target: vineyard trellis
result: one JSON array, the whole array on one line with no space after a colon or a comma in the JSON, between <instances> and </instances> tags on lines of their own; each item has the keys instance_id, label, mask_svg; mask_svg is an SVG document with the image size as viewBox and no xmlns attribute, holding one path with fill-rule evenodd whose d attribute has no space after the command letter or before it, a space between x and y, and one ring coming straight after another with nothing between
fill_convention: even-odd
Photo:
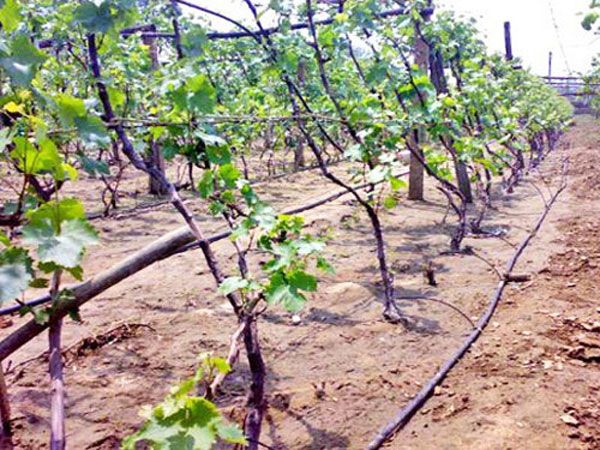
<instances>
[{"instance_id":1,"label":"vineyard trellis","mask_svg":"<svg viewBox=\"0 0 600 450\"><path fill-rule=\"evenodd\" d=\"M389 265L381 211L395 208L405 185L403 163L409 158L411 199L422 199L424 173L431 177L458 219L448 249L457 254L467 233L485 234L484 220L492 202L492 185L500 178L507 193L555 147L573 112L570 106L542 81L501 56L488 54L473 25L447 12L434 13L431 1L273 1L268 6L278 19L275 28L264 25L262 12L252 0L241 1L253 19L252 26L187 0L110 0L71 2L5 0L0 10L1 150L2 202L0 244L0 301L17 301L4 312L21 311L34 317L0 342L0 361L49 327L50 374L52 386L51 449L66 448L64 386L60 336L64 316L78 317L79 306L145 267L181 251L199 248L219 290L228 300L239 322L227 358L204 357L194 377L184 382L150 413L141 429L123 442L126 449L143 440L158 448L170 441L204 449L219 440L258 449L265 407L266 362L260 346L259 318L269 306L280 305L289 312L300 311L317 287L317 273L334 270L323 254L326 243L306 233L299 214L348 194L368 217L375 246L384 306L383 317L393 324L411 325L397 304L396 282ZM99 240L85 213L82 200L64 195L63 185L77 182L79 170L103 180L105 211L118 207L121 176L132 168L150 177L151 191L165 195L186 224L108 270L74 286L63 286L67 275L82 282L84 252ZM293 144L296 170L305 164L305 145L322 176L341 191L280 215L253 189L247 163L257 146L280 153ZM251 373L243 430L228 423L215 407L216 386L235 364L243 347ZM163 158L185 160L190 188L227 230L208 238L175 184L168 178ZM229 237L237 255L237 273L230 277L211 244ZM208 32L204 17L223 19L235 28L232 32ZM6 389L0 389L4 432L10 433ZM47 289L48 294L31 302L22 301L29 288ZM251 262L258 255L270 255L260 272L251 272ZM333 170L329 162L341 159L348 173ZM195 385L206 386L203 396L191 395ZM199 12L200 16L182 13L181 5Z\"/></svg>"}]
</instances>

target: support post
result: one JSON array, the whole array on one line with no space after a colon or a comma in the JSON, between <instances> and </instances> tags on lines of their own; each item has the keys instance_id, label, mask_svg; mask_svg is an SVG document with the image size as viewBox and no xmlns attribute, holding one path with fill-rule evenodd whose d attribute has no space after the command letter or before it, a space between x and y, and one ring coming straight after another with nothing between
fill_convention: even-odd
<instances>
[{"instance_id":1,"label":"support post","mask_svg":"<svg viewBox=\"0 0 600 450\"><path fill-rule=\"evenodd\" d=\"M10 405L8 396L8 392L3 369L1 361L0 364L0 419L2 426L2 437L10 437L12 433Z\"/></svg>"},{"instance_id":2,"label":"support post","mask_svg":"<svg viewBox=\"0 0 600 450\"><path fill-rule=\"evenodd\" d=\"M149 55L151 60L151 68L152 72L158 70L160 65L158 55L158 48L156 40L156 37L143 34L142 39L144 45L148 46ZM150 139L150 152L149 159L151 164L157 168L164 174L165 172L165 162L164 157L158 143L154 139ZM168 193L161 184L151 176L149 176L149 194L162 196ZM156 25L148 25L145 31L152 32L156 32Z\"/></svg>"},{"instance_id":3,"label":"support post","mask_svg":"<svg viewBox=\"0 0 600 450\"><path fill-rule=\"evenodd\" d=\"M552 84L552 72L553 56L553 52L551 51L549 52L548 67L548 83L551 84Z\"/></svg>"},{"instance_id":4,"label":"support post","mask_svg":"<svg viewBox=\"0 0 600 450\"><path fill-rule=\"evenodd\" d=\"M294 171L297 171L304 167L306 163L304 154L305 140L300 131L292 133L295 137L294 160ZM299 86L303 88L306 82L306 62L304 59L300 59L298 66L298 70L297 77Z\"/></svg>"},{"instance_id":5,"label":"support post","mask_svg":"<svg viewBox=\"0 0 600 450\"><path fill-rule=\"evenodd\" d=\"M420 161L423 155L419 156L411 153L409 164L409 177L408 200L419 201L424 200L424 168ZM430 55L429 47L423 38L417 24L415 27L415 42L414 47L415 63L424 73L428 73ZM414 131L414 142L412 146L419 152L422 152L420 143L426 139L426 134L424 128L420 128ZM433 12L433 8L428 8L421 13L423 18L424 22L428 22L431 18Z\"/></svg>"},{"instance_id":6,"label":"support post","mask_svg":"<svg viewBox=\"0 0 600 450\"><path fill-rule=\"evenodd\" d=\"M507 62L508 61L512 61L514 59L512 46L511 31L511 23L508 21L504 23L505 50Z\"/></svg>"}]
</instances>

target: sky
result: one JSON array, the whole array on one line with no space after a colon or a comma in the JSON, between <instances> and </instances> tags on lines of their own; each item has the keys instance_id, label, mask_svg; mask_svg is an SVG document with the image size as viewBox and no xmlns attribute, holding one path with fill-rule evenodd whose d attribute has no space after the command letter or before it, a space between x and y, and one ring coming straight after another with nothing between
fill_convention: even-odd
<instances>
[{"instance_id":1,"label":"sky","mask_svg":"<svg viewBox=\"0 0 600 450\"><path fill-rule=\"evenodd\" d=\"M525 65L531 68L537 75L546 75L548 71L548 53L553 51L553 75L568 75L570 70L575 73L588 71L593 56L600 53L600 35L585 31L580 24L583 16L577 14L586 11L591 1L587 0L442 0L438 2L441 6L478 19L478 27L484 35L489 48L495 51L504 51L503 22L511 21L513 48L514 54L522 58ZM556 22L556 28L552 19L553 14Z\"/></svg>"},{"instance_id":2,"label":"sky","mask_svg":"<svg viewBox=\"0 0 600 450\"><path fill-rule=\"evenodd\" d=\"M600 53L600 35L585 31L581 26L582 13L586 12L591 0L435 0L436 7L453 10L460 14L477 19L479 28L489 48L493 51L504 51L504 39L503 22L511 21L513 48L513 53L522 59L525 66L531 68L537 75L547 75L549 52L553 52L553 76L584 73L588 70L593 56ZM249 22L250 17L242 0L191 0L197 4L224 13L234 18ZM232 29L230 25L217 20L213 22L215 29L224 30ZM258 4L267 2L258 0Z\"/></svg>"}]
</instances>

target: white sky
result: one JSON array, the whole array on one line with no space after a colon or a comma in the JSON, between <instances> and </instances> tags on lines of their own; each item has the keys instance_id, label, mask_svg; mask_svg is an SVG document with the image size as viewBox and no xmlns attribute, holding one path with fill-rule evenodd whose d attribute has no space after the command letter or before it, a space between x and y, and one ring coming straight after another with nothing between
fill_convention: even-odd
<instances>
[{"instance_id":1,"label":"white sky","mask_svg":"<svg viewBox=\"0 0 600 450\"><path fill-rule=\"evenodd\" d=\"M550 5L552 5L556 22L569 66L573 72L585 72L590 66L592 57L600 52L600 36L584 30L580 24L583 17L577 13L586 12L591 0L441 0L441 5L467 15L478 19L479 29L486 37L489 48L495 51L504 51L503 25L504 21L511 21L513 46L513 53L524 60L525 65L531 67L537 75L546 75L548 70L548 52L553 51L553 75L567 75L568 72L552 17Z\"/></svg>"},{"instance_id":2,"label":"white sky","mask_svg":"<svg viewBox=\"0 0 600 450\"><path fill-rule=\"evenodd\" d=\"M494 51L504 51L503 24L506 20L512 23L513 53L523 59L526 66L531 67L537 75L546 75L548 70L548 53L553 51L553 75L568 75L567 64L560 45L562 41L571 72L586 72L593 56L600 53L600 37L582 29L580 23L583 17L577 13L586 12L591 0L436 0L435 4L478 19L478 26L490 49ZM239 20L247 21L250 17L242 0L194 0L194 3L219 11ZM217 20L214 24L215 29L229 30L232 26ZM553 9L560 40L557 35L557 30L552 19L551 5ZM266 0L256 1L256 3L268 4Z\"/></svg>"}]
</instances>

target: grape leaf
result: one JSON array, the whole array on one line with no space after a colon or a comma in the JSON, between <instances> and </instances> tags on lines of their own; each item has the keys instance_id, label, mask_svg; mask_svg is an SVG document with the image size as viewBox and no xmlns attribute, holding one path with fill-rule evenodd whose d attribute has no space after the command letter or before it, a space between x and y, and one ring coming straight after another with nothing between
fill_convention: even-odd
<instances>
[{"instance_id":1,"label":"grape leaf","mask_svg":"<svg viewBox=\"0 0 600 450\"><path fill-rule=\"evenodd\" d=\"M77 219L67 220L62 222L60 232L56 234L56 230L53 226L50 219L46 219L42 224L28 225L23 228L23 234L25 242L33 245L37 245L37 251L40 261L46 263L51 262L65 268L74 268L80 265L86 246L97 243L98 237L94 229L85 221L81 219Z\"/></svg>"},{"instance_id":2,"label":"grape leaf","mask_svg":"<svg viewBox=\"0 0 600 450\"><path fill-rule=\"evenodd\" d=\"M15 0L5 0L1 9L0 10L0 21L4 30L9 33L13 32L18 26L22 18L19 9L19 3Z\"/></svg>"},{"instance_id":3,"label":"grape leaf","mask_svg":"<svg viewBox=\"0 0 600 450\"><path fill-rule=\"evenodd\" d=\"M115 23L115 19L111 13L111 2L107 0L99 2L96 2L87 0L80 3L74 13L74 22L86 28L89 33L105 33L111 29Z\"/></svg>"},{"instance_id":4,"label":"grape leaf","mask_svg":"<svg viewBox=\"0 0 600 450\"><path fill-rule=\"evenodd\" d=\"M206 76L202 75L198 75L187 80L186 86L191 95L188 98L188 104L191 109L203 113L212 113L216 105L216 92L214 87L210 83Z\"/></svg>"},{"instance_id":5,"label":"grape leaf","mask_svg":"<svg viewBox=\"0 0 600 450\"><path fill-rule=\"evenodd\" d=\"M72 126L76 118L86 116L86 108L83 100L66 94L59 94L54 97L54 100L58 109L58 113L61 120L65 126Z\"/></svg>"},{"instance_id":6,"label":"grape leaf","mask_svg":"<svg viewBox=\"0 0 600 450\"><path fill-rule=\"evenodd\" d=\"M304 306L307 300L297 289L289 284L281 272L277 272L271 276L265 292L268 303L273 304L282 304L285 309L290 312L299 312Z\"/></svg>"},{"instance_id":7,"label":"grape leaf","mask_svg":"<svg viewBox=\"0 0 600 450\"><path fill-rule=\"evenodd\" d=\"M78 155L81 166L86 173L95 178L99 177L102 175L111 175L110 168L106 162L92 159L83 154Z\"/></svg>"},{"instance_id":8,"label":"grape leaf","mask_svg":"<svg viewBox=\"0 0 600 450\"><path fill-rule=\"evenodd\" d=\"M218 289L219 292L224 295L227 295L240 289L248 287L249 281L240 277L235 276L231 277L225 279L220 285Z\"/></svg>"},{"instance_id":9,"label":"grape leaf","mask_svg":"<svg viewBox=\"0 0 600 450\"><path fill-rule=\"evenodd\" d=\"M199 182L197 187L201 197L204 198L208 198L214 191L214 178L212 170L206 170L203 174L201 179Z\"/></svg>"},{"instance_id":10,"label":"grape leaf","mask_svg":"<svg viewBox=\"0 0 600 450\"><path fill-rule=\"evenodd\" d=\"M9 248L0 252L0 302L11 300L20 297L22 293L26 290L30 283L34 278L32 266L32 261L25 250L17 248Z\"/></svg>"},{"instance_id":11,"label":"grape leaf","mask_svg":"<svg viewBox=\"0 0 600 450\"><path fill-rule=\"evenodd\" d=\"M85 211L83 205L79 200L72 198L66 198L58 202L52 201L44 204L35 210L28 212L27 216L32 226L43 226L47 219L50 219L52 225L55 229L59 229L62 222L67 220L78 219L85 219Z\"/></svg>"},{"instance_id":12,"label":"grape leaf","mask_svg":"<svg viewBox=\"0 0 600 450\"><path fill-rule=\"evenodd\" d=\"M0 231L0 244L5 245L3 246L9 247L11 244L11 242L7 235Z\"/></svg>"},{"instance_id":13,"label":"grape leaf","mask_svg":"<svg viewBox=\"0 0 600 450\"><path fill-rule=\"evenodd\" d=\"M32 44L27 36L20 34L13 39L10 45L10 55L0 58L0 65L4 68L11 79L16 84L26 86L30 84L42 63L46 60L46 56Z\"/></svg>"},{"instance_id":14,"label":"grape leaf","mask_svg":"<svg viewBox=\"0 0 600 450\"><path fill-rule=\"evenodd\" d=\"M317 287L317 281L316 277L305 272L300 270L296 270L289 274L288 275L289 284L299 290L307 291L312 292L316 291Z\"/></svg>"},{"instance_id":15,"label":"grape leaf","mask_svg":"<svg viewBox=\"0 0 600 450\"><path fill-rule=\"evenodd\" d=\"M106 128L101 119L95 116L89 115L82 117L77 117L74 119L74 123L84 143L91 145L105 146L110 144L111 140Z\"/></svg>"},{"instance_id":16,"label":"grape leaf","mask_svg":"<svg viewBox=\"0 0 600 450\"><path fill-rule=\"evenodd\" d=\"M38 174L44 171L54 171L62 168L62 160L54 143L47 138L42 139L37 147L25 137L20 136L14 138L15 149L11 153L11 157L17 160L19 169L26 174Z\"/></svg>"}]
</instances>

